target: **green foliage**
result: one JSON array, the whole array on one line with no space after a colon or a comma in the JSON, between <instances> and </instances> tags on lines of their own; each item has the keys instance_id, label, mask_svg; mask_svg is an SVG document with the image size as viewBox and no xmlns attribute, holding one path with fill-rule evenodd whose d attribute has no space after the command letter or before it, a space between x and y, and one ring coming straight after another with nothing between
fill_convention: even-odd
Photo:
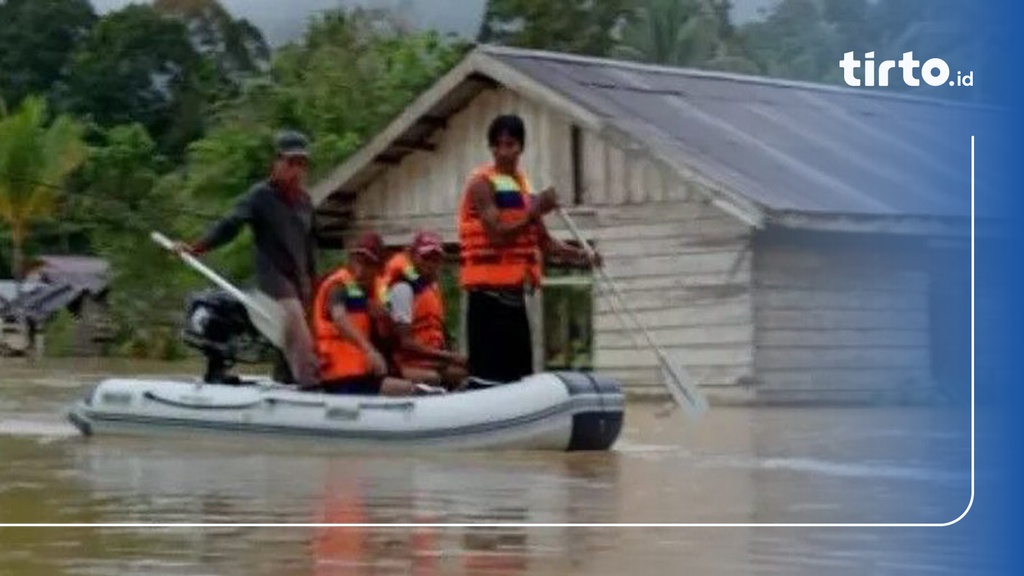
<instances>
[{"instance_id":1,"label":"green foliage","mask_svg":"<svg viewBox=\"0 0 1024 576\"><path fill-rule=\"evenodd\" d=\"M296 128L312 136L313 181L347 158L464 55L469 46L434 32L412 32L397 18L381 10L326 11L312 19L303 39L270 53L261 35L248 22L233 19L216 0L157 0L151 5L134 5L96 18L87 0L0 0L0 215L9 225L0 228L0 263L19 270L25 250L97 254L110 260L115 274L110 304L118 334L113 346L117 353L151 357L174 357L182 353L177 331L186 294L206 282L146 238L155 229L185 239L195 238L253 184L268 175L275 131ZM480 36L481 41L658 63L840 83L838 56L845 50L893 52L907 45L966 61L983 62L982 33L972 40L957 35L949 23L980 11L955 0L780 0L762 20L736 27L729 19L731 0L489 0ZM253 274L250 244L244 238L204 258L210 265L243 285ZM570 364L587 363L591 328L567 320L548 336ZM458 334L459 291L454 267L442 274L450 333ZM587 317L582 298L559 297L544 299L550 313L567 319ZM45 101L85 118L89 129L65 116L50 121ZM336 254L320 254L321 263L332 263Z\"/></svg>"},{"instance_id":2,"label":"green foliage","mask_svg":"<svg viewBox=\"0 0 1024 576\"><path fill-rule=\"evenodd\" d=\"M162 16L150 6L131 5L101 19L75 53L68 82L67 105L75 113L87 116L104 126L139 122L155 135L162 150L174 152L201 134L206 96L203 91L213 83L213 73L208 62L198 53L189 41L187 29L182 22Z\"/></svg>"},{"instance_id":3,"label":"green foliage","mask_svg":"<svg viewBox=\"0 0 1024 576\"><path fill-rule=\"evenodd\" d=\"M238 88L237 83L247 76L262 71L270 59L270 49L259 30L245 19L236 20L215 0L155 0L152 7L159 13L182 21L188 29L191 43L197 51L210 59L217 67L218 75L224 82L226 88Z\"/></svg>"},{"instance_id":4,"label":"green foliage","mask_svg":"<svg viewBox=\"0 0 1024 576\"><path fill-rule=\"evenodd\" d=\"M35 93L50 96L65 81L72 52L93 26L96 18L89 0L4 0L0 5L0 100L5 100L9 106L17 106L25 96Z\"/></svg>"},{"instance_id":5,"label":"green foliage","mask_svg":"<svg viewBox=\"0 0 1024 576\"><path fill-rule=\"evenodd\" d=\"M445 328L448 339L449 348L453 350L459 349L459 344L462 308L461 291L458 280L458 261L452 261L446 263L441 269L438 276L438 283L440 287L445 308Z\"/></svg>"},{"instance_id":6,"label":"green foliage","mask_svg":"<svg viewBox=\"0 0 1024 576\"><path fill-rule=\"evenodd\" d=\"M754 59L760 62L769 76L808 80L819 80L834 81L842 78L836 55L841 54L840 41L824 18L820 3L816 0L783 0L764 22L752 24L748 29L748 45Z\"/></svg>"},{"instance_id":7,"label":"green foliage","mask_svg":"<svg viewBox=\"0 0 1024 576\"><path fill-rule=\"evenodd\" d=\"M199 281L191 271L177 264L170 255L148 240L149 231L158 230L173 235L194 216L182 212L185 198L180 189L181 181L173 174L161 176L168 162L157 152L157 147L142 125L132 124L112 128L104 132L93 150L90 162L83 171L82 191L72 201L74 218L88 224L92 251L110 261L114 274L110 296L110 307L120 353L137 353L139 349L153 349L167 346L159 342L178 322L187 293L199 285Z\"/></svg>"},{"instance_id":8,"label":"green foliage","mask_svg":"<svg viewBox=\"0 0 1024 576\"><path fill-rule=\"evenodd\" d=\"M621 39L612 50L612 54L617 57L645 62L685 67L693 67L726 70L737 72L756 73L759 69L745 54L742 44L728 20L729 1L720 0L645 0L633 11L621 33Z\"/></svg>"},{"instance_id":9,"label":"green foliage","mask_svg":"<svg viewBox=\"0 0 1024 576\"><path fill-rule=\"evenodd\" d=\"M285 47L274 60L271 70L274 86L252 91L249 108L258 112L257 120L268 126L292 126L310 133L314 142L313 155L314 165L321 173L347 157L464 54L466 46L447 41L435 32L416 34L407 32L386 12L356 10L349 13L339 11L326 13L313 21L302 44Z\"/></svg>"},{"instance_id":10,"label":"green foliage","mask_svg":"<svg viewBox=\"0 0 1024 576\"><path fill-rule=\"evenodd\" d=\"M484 18L477 40L481 42L599 56L608 55L615 43L614 34L630 11L631 2L627 0L488 0Z\"/></svg>"},{"instance_id":11,"label":"green foliage","mask_svg":"<svg viewBox=\"0 0 1024 576\"><path fill-rule=\"evenodd\" d=\"M941 54L952 61L984 62L985 58L977 57L985 35L980 27L969 23L980 21L980 12L975 3L958 0L938 0L926 2L915 0L782 0L763 22L755 22L745 26L743 31L749 53L767 75L839 84L843 82L838 60L845 51L854 51L860 54L871 51L897 58L905 51L912 50L921 54ZM971 91L943 91L942 96L965 95ZM893 88L897 90L901 83L896 83Z\"/></svg>"},{"instance_id":12,"label":"green foliage","mask_svg":"<svg viewBox=\"0 0 1024 576\"><path fill-rule=\"evenodd\" d=\"M56 314L49 321L45 329L45 347L44 352L46 356L56 358L73 356L75 348L76 319L70 311L63 309Z\"/></svg>"},{"instance_id":13,"label":"green foliage","mask_svg":"<svg viewBox=\"0 0 1024 576\"><path fill-rule=\"evenodd\" d=\"M842 83L842 71L837 64L844 51L875 51L896 57L905 50L944 55L952 61L977 62L979 68L992 59L985 50L985 33L979 33L982 7L964 0L780 0L769 8L763 18L736 27L729 18L733 0L578 0L563 2L540 0L489 0L478 40L484 42L619 58L659 64L717 70L828 83ZM966 97L973 91L952 91L942 95Z\"/></svg>"},{"instance_id":14,"label":"green foliage","mask_svg":"<svg viewBox=\"0 0 1024 576\"><path fill-rule=\"evenodd\" d=\"M24 259L23 248L31 223L52 217L57 209L57 201L67 179L86 159L87 149L82 140L83 127L69 116L60 116L50 121L45 101L39 97L28 97L15 112L0 119L0 219L9 225L12 250L12 271L15 278L20 278Z\"/></svg>"},{"instance_id":15,"label":"green foliage","mask_svg":"<svg viewBox=\"0 0 1024 576\"><path fill-rule=\"evenodd\" d=\"M543 290L544 361L546 369L564 369L585 370L593 368L593 308L595 295L589 286L547 286Z\"/></svg>"},{"instance_id":16,"label":"green foliage","mask_svg":"<svg viewBox=\"0 0 1024 576\"><path fill-rule=\"evenodd\" d=\"M313 180L318 179L354 152L463 55L467 46L446 40L434 32L415 34L406 31L386 12L357 10L349 12L327 11L312 21L303 42L284 47L275 55L267 78L249 85L240 97L222 105L216 115L216 124L205 137L190 145L183 189L190 205L201 206L207 212L222 212L253 183L266 177L272 157L274 131L287 127L305 131L312 139ZM248 278L253 273L249 243L241 239L211 255L211 261L234 278ZM186 229L194 237L206 225Z\"/></svg>"}]
</instances>

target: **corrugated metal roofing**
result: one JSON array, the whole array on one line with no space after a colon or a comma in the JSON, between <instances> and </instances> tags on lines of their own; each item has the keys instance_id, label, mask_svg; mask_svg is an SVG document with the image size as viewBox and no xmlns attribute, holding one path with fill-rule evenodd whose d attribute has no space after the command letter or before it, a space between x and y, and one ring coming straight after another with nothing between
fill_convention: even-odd
<instances>
[{"instance_id":1,"label":"corrugated metal roofing","mask_svg":"<svg viewBox=\"0 0 1024 576\"><path fill-rule=\"evenodd\" d=\"M16 298L16 284L12 281L0 281L0 314L11 315L17 311L36 322L41 322L49 318L58 311L67 307L85 295L98 296L108 289L110 278L110 265L105 259L81 256L41 256L36 260L36 265L27 276L20 293Z\"/></svg>"},{"instance_id":2,"label":"corrugated metal roofing","mask_svg":"<svg viewBox=\"0 0 1024 576\"><path fill-rule=\"evenodd\" d=\"M923 99L912 99L802 83L664 67L509 48L480 47L486 55L496 59L583 106L632 137L688 165L693 170L742 195L770 212L870 216L964 216L970 212L970 134L995 115L970 107Z\"/></svg>"},{"instance_id":3,"label":"corrugated metal roofing","mask_svg":"<svg viewBox=\"0 0 1024 576\"><path fill-rule=\"evenodd\" d=\"M94 295L104 292L109 285L111 270L109 262L101 258L82 256L57 256L45 255L39 257L37 266L32 269L28 275L29 279L52 284L65 284L85 290Z\"/></svg>"},{"instance_id":4,"label":"corrugated metal roofing","mask_svg":"<svg viewBox=\"0 0 1024 576\"><path fill-rule=\"evenodd\" d=\"M10 280L0 280L0 306L5 302L13 301L19 293L19 288L17 282ZM20 288L20 293L24 294L32 292L45 286L45 284L36 282L23 282Z\"/></svg>"}]
</instances>

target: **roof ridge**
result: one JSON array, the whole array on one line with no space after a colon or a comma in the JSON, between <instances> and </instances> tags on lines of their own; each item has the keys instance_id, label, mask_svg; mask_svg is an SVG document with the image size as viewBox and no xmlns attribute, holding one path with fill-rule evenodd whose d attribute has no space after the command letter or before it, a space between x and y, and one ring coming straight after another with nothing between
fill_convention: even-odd
<instances>
[{"instance_id":1,"label":"roof ridge","mask_svg":"<svg viewBox=\"0 0 1024 576\"><path fill-rule=\"evenodd\" d=\"M879 90L858 89L822 83L686 67L680 67L566 53L488 44L477 44L475 49L487 55L532 58L569 62L593 66L610 66L627 70L664 73L692 78L713 79L786 88L795 88L865 97L903 101L913 103L938 105L964 109L999 110L995 105L948 100L932 97L884 92Z\"/></svg>"}]
</instances>

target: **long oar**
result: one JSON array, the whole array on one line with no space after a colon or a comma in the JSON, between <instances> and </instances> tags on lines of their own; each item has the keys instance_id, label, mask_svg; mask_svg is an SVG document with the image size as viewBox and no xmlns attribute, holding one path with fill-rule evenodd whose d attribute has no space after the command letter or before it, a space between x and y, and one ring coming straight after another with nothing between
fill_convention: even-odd
<instances>
[{"instance_id":1,"label":"long oar","mask_svg":"<svg viewBox=\"0 0 1024 576\"><path fill-rule=\"evenodd\" d=\"M643 349L643 344L638 337L637 331L643 336L648 346L655 351L662 371L666 386L675 401L695 418L700 418L707 410L707 401L699 392L681 363L671 360L629 306L615 283L602 267L596 267L597 273L612 296L609 300L615 313L626 330L630 331L637 349ZM559 206L558 213L577 241L592 256L594 251L564 209ZM626 322L624 312L636 327L632 330Z\"/></svg>"},{"instance_id":2,"label":"long oar","mask_svg":"<svg viewBox=\"0 0 1024 576\"><path fill-rule=\"evenodd\" d=\"M272 344L280 349L284 349L283 312L273 300L258 292L245 293L214 272L190 254L175 250L175 243L159 232L153 231L150 236L152 240L170 251L174 252L187 264L242 303L246 309L249 317L255 328L269 340Z\"/></svg>"}]
</instances>

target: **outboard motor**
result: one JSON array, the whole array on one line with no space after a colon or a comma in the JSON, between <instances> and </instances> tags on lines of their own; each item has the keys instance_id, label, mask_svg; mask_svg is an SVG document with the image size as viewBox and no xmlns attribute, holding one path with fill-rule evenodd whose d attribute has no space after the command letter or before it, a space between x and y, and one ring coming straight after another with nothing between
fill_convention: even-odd
<instances>
[{"instance_id":1,"label":"outboard motor","mask_svg":"<svg viewBox=\"0 0 1024 576\"><path fill-rule=\"evenodd\" d=\"M230 295L220 290L206 290L195 295L189 300L186 310L186 321L182 336L185 343L202 352L207 359L204 381L208 383L241 384L241 379L228 373L236 362L255 363L262 361L273 348L258 332L250 321L245 307Z\"/></svg>"}]
</instances>

